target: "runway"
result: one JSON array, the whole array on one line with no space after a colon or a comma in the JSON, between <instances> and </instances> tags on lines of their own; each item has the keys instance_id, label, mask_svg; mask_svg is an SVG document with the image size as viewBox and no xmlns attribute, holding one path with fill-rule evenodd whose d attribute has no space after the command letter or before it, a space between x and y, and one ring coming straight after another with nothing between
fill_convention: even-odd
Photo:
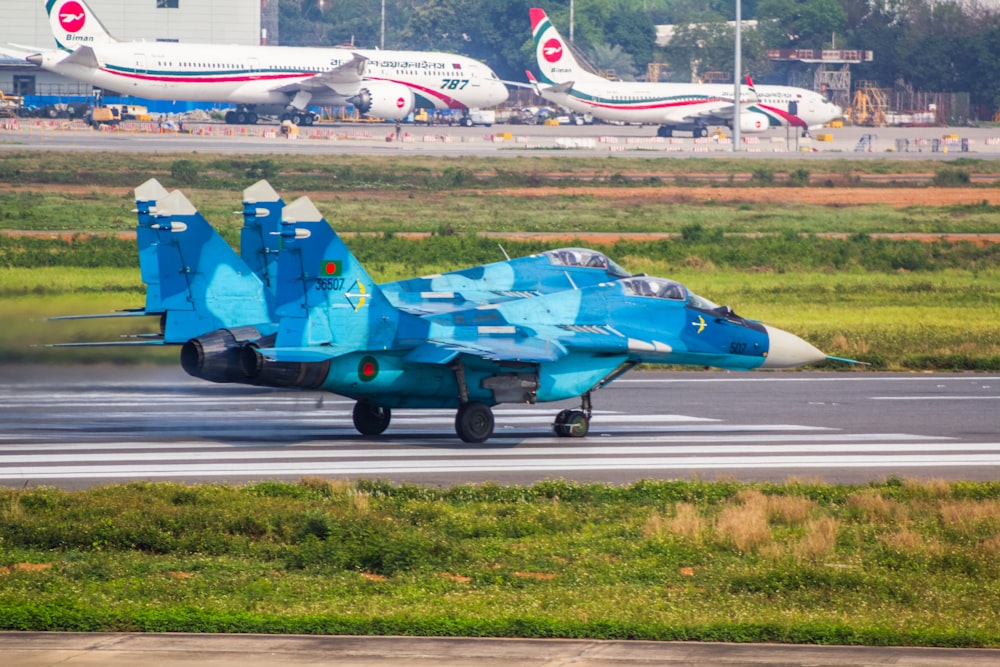
<instances>
[{"instance_id":1,"label":"runway","mask_svg":"<svg viewBox=\"0 0 1000 667\"><path fill-rule=\"evenodd\" d=\"M86 151L242 154L352 154L406 156L413 155L515 157L535 156L638 157L702 157L795 158L804 160L853 159L919 159L946 160L961 157L992 160L1000 157L1000 129L993 127L849 127L815 130L809 138L779 127L762 134L744 136L738 153L733 153L731 136L656 138L656 127L611 125L563 126L500 125L471 128L407 124L402 127L401 141L392 140L394 125L382 123L351 123L323 124L301 129L297 139L284 138L275 125L231 126L220 123L185 124L185 134L159 132L154 123L123 124L119 131L96 131L80 122L25 119L0 121L0 150Z\"/></svg>"},{"instance_id":2,"label":"runway","mask_svg":"<svg viewBox=\"0 0 1000 667\"><path fill-rule=\"evenodd\" d=\"M556 438L549 427L556 411L573 403L496 407L496 435L482 446L464 445L453 432L454 411L398 410L385 434L368 438L356 434L350 419L351 401L329 394L212 384L190 378L178 369L153 367L16 367L5 367L0 388L0 484L11 486L50 484L70 489L131 480L242 482L265 479L295 480L311 475L341 479L376 477L401 482L441 485L489 481L523 484L554 478L622 484L640 479L717 478L782 481L794 477L845 483L898 477L987 480L1000 479L1000 377L972 374L642 372L631 374L594 395L595 411L589 436L581 439Z\"/></svg>"}]
</instances>

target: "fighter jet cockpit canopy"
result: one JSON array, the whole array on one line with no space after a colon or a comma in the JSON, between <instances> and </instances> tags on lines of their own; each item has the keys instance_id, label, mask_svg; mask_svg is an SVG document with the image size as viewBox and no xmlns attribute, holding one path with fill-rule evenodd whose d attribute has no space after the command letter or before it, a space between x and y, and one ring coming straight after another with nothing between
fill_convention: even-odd
<instances>
[{"instance_id":1,"label":"fighter jet cockpit canopy","mask_svg":"<svg viewBox=\"0 0 1000 667\"><path fill-rule=\"evenodd\" d=\"M681 301L686 301L690 307L701 310L721 312L723 308L717 304L688 290L684 285L673 280L642 275L637 275L622 281L623 289L626 295L658 298Z\"/></svg>"},{"instance_id":2,"label":"fighter jet cockpit canopy","mask_svg":"<svg viewBox=\"0 0 1000 667\"><path fill-rule=\"evenodd\" d=\"M605 270L611 275L617 278L626 278L632 275L602 253L594 250L581 248L564 248L545 252L553 266L597 268Z\"/></svg>"}]
</instances>

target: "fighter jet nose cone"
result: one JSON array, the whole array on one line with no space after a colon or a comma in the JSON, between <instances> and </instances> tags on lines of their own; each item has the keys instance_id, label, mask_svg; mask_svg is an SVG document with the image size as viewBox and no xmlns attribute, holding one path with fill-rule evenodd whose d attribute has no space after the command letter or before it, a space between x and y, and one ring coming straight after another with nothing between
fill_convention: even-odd
<instances>
[{"instance_id":1,"label":"fighter jet nose cone","mask_svg":"<svg viewBox=\"0 0 1000 667\"><path fill-rule=\"evenodd\" d=\"M775 327L765 326L769 339L769 349L768 356L760 368L790 368L819 362L826 359L826 355L814 346L797 336Z\"/></svg>"}]
</instances>

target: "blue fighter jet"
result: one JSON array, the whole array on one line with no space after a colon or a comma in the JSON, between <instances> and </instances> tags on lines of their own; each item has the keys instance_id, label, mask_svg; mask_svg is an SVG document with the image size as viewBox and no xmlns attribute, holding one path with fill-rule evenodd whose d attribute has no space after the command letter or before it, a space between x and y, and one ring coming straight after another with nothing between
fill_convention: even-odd
<instances>
[{"instance_id":1,"label":"blue fighter jet","mask_svg":"<svg viewBox=\"0 0 1000 667\"><path fill-rule=\"evenodd\" d=\"M156 196L156 207L137 206L144 237L140 237L141 276L154 293L142 313L162 313L165 323L161 343L181 343L181 364L190 375L208 380L328 391L355 399L354 425L361 434L377 435L389 426L392 408L455 408L455 433L467 443L488 441L494 427L493 406L503 403L536 403L580 397L580 408L559 412L552 427L559 436L582 437L589 431L593 393L641 363L711 366L730 369L785 368L814 363L830 358L795 335L744 317L695 294L673 279L630 275L598 252L567 249L447 274L378 285L306 197L286 206L263 185L244 206L243 257L237 256L178 192L165 195L151 186L136 196Z\"/></svg>"}]
</instances>

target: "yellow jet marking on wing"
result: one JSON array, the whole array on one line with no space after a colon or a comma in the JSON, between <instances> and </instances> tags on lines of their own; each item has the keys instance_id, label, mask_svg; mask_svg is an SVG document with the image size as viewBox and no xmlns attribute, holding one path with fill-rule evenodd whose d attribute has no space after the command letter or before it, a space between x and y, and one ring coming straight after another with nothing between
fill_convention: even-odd
<instances>
[{"instance_id":1,"label":"yellow jet marking on wing","mask_svg":"<svg viewBox=\"0 0 1000 667\"><path fill-rule=\"evenodd\" d=\"M700 334L706 328L706 323L703 317L699 314L697 322L691 322L692 326L698 327L697 333Z\"/></svg>"}]
</instances>

